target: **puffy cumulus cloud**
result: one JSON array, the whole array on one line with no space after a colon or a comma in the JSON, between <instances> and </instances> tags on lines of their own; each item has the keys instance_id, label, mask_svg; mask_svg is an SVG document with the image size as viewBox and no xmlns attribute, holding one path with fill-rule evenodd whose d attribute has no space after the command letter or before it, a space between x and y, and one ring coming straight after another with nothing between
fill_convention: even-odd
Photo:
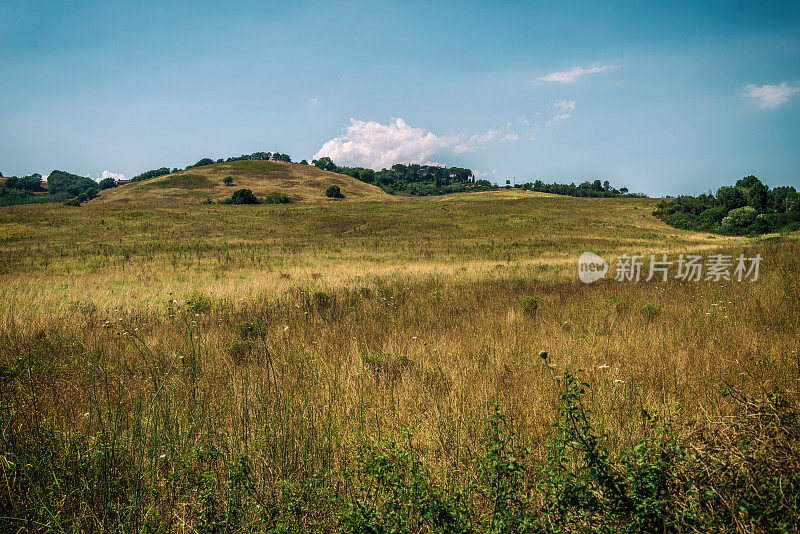
<instances>
[{"instance_id":1,"label":"puffy cumulus cloud","mask_svg":"<svg viewBox=\"0 0 800 534\"><path fill-rule=\"evenodd\" d=\"M599 65L601 66L580 67L576 67L568 70L555 72L536 78L536 83L571 83L577 81L578 79L587 75L593 74L609 70L614 68L614 66L606 65Z\"/></svg>"},{"instance_id":2,"label":"puffy cumulus cloud","mask_svg":"<svg viewBox=\"0 0 800 534\"><path fill-rule=\"evenodd\" d=\"M112 178L116 180L120 180L125 178L124 174L120 173L116 173L106 170L104 170L101 174L98 180L99 181L108 178Z\"/></svg>"},{"instance_id":3,"label":"puffy cumulus cloud","mask_svg":"<svg viewBox=\"0 0 800 534\"><path fill-rule=\"evenodd\" d=\"M785 82L775 85L766 84L761 86L749 85L744 88L744 95L756 102L757 106L761 109L769 109L777 107L788 102L790 96L800 92L800 87L796 86L790 86Z\"/></svg>"},{"instance_id":4,"label":"puffy cumulus cloud","mask_svg":"<svg viewBox=\"0 0 800 534\"><path fill-rule=\"evenodd\" d=\"M309 99L309 104L312 108L313 107L319 104L320 100L320 99L316 97L313 97Z\"/></svg>"},{"instance_id":5,"label":"puffy cumulus cloud","mask_svg":"<svg viewBox=\"0 0 800 534\"><path fill-rule=\"evenodd\" d=\"M327 141L314 156L315 160L326 155L338 164L364 166L377 170L390 167L393 163L421 163L427 160L438 151L451 146L458 142L458 138L440 136L425 130L409 126L401 117L386 124L370 121L361 121L350 118L351 125L346 128L346 134Z\"/></svg>"}]
</instances>

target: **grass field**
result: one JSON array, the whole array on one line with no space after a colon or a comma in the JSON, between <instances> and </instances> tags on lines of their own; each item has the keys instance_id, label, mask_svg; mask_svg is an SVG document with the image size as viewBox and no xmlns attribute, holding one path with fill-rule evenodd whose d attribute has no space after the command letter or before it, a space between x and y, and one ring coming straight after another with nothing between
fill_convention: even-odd
<instances>
[{"instance_id":1,"label":"grass field","mask_svg":"<svg viewBox=\"0 0 800 534\"><path fill-rule=\"evenodd\" d=\"M743 437L784 406L776 399L796 400L800 386L800 244L793 234L765 239L732 238L676 230L651 217L655 199L580 199L506 190L384 202L240 206L152 203L129 187L75 209L58 205L17 206L0 210L0 355L3 395L3 524L7 530L296 531L421 532L602 530L623 531L796 530L798 479L787 468L798 456L796 446L749 463L723 452L736 449L714 448L736 428ZM742 252L764 256L759 282L579 282L575 262L584 250L612 259L620 254ZM658 485L614 496L622 480L647 480L672 468L690 465L675 476L698 481L698 496ZM753 479L755 464L784 492L775 498L740 493L727 474ZM678 461L670 440L706 445ZM662 458L644 475L645 460L626 461L626 451ZM669 434L655 444L657 421L670 421ZM552 426L588 414L590 425ZM572 374L586 383L582 392L569 390ZM757 435L761 452L780 442ZM564 440L558 463L551 450L560 436ZM204 188L208 175L185 182ZM772 520L757 517L773 505ZM626 479L624 465L639 475ZM782 418L779 429L796 427Z\"/></svg>"}]
</instances>

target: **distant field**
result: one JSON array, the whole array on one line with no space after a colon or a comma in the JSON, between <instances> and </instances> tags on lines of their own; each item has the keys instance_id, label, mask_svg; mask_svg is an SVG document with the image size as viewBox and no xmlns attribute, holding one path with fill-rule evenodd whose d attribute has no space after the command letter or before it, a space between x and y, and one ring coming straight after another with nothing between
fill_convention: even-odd
<instances>
[{"instance_id":1,"label":"distant field","mask_svg":"<svg viewBox=\"0 0 800 534\"><path fill-rule=\"evenodd\" d=\"M797 333L800 329L800 243L795 235L755 239L724 237L673 229L650 215L657 199L596 199L550 196L513 190L378 202L329 202L244 206L150 202L166 190L223 194L234 189L212 184L219 178L192 170L117 190L77 207L35 205L0 208L0 387L4 388L2 470L9 491L0 494L4 508L54 530L100 530L114 523L149 525L156 531L192 531L212 524L239 524L238 531L335 531L348 521L379 521L358 515L391 502L409 503L411 490L426 497L415 506L431 506L431 481L450 506L464 506L475 530L490 530L497 504L487 496L512 479L514 495L531 508L547 501L515 476L517 447L530 447L526 478L543 465L564 405L562 371L569 368L587 383L585 401L594 422L607 431L612 456L642 439L658 439L649 414L662 414L674 422L673 436L683 437L736 411L727 386L758 396L775 389L795 399L800 385ZM765 256L757 283L597 282L588 286L577 280L576 261L581 252L592 251L610 260L617 255L721 251ZM517 441L508 442L508 426L492 426L492 414L513 425ZM15 529L28 523L4 517L0 524ZM402 508L413 518L423 512Z\"/></svg>"},{"instance_id":2,"label":"distant field","mask_svg":"<svg viewBox=\"0 0 800 534\"><path fill-rule=\"evenodd\" d=\"M396 199L377 187L344 175L321 170L313 166L271 161L237 161L197 167L103 191L96 203L113 202L159 202L196 203L206 199L220 200L230 196L235 189L249 188L259 197L278 193L287 195L296 202L334 202L323 195L329 185L338 185L345 196L345 201L390 201ZM222 181L227 175L234 179L233 185L227 187Z\"/></svg>"},{"instance_id":3,"label":"distant field","mask_svg":"<svg viewBox=\"0 0 800 534\"><path fill-rule=\"evenodd\" d=\"M654 199L585 199L506 190L496 192L470 193L386 203L354 203L332 202L311 205L237 206L186 204L151 205L148 200L132 200L126 205L91 201L78 208L55 205L19 206L0 210L2 228L0 269L8 283L0 291L1 301L23 313L27 302L37 302L37 309L67 310L74 302L90 302L103 309L159 307L165 295L204 291L250 297L265 293L273 296L293 287L344 288L387 277L417 281L436 276L464 280L530 277L545 281L572 277L577 256L586 249L602 255L704 249L747 240L676 230L651 217ZM158 184L184 177L178 174L143 183L160 192Z\"/></svg>"}]
</instances>

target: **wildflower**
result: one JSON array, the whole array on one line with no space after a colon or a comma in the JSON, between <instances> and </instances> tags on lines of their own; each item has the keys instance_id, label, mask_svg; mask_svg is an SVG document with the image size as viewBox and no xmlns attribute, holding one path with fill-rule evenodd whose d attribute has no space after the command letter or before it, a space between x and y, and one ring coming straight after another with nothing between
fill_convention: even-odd
<instances>
[{"instance_id":1,"label":"wildflower","mask_svg":"<svg viewBox=\"0 0 800 534\"><path fill-rule=\"evenodd\" d=\"M617 383L624 383L624 381L622 380L616 379L618 380L614 380L615 385Z\"/></svg>"},{"instance_id":2,"label":"wildflower","mask_svg":"<svg viewBox=\"0 0 800 534\"><path fill-rule=\"evenodd\" d=\"M598 369L606 369L612 367L609 365L604 365L606 364L599 366Z\"/></svg>"},{"instance_id":3,"label":"wildflower","mask_svg":"<svg viewBox=\"0 0 800 534\"><path fill-rule=\"evenodd\" d=\"M84 415L84 417L88 418L90 414L89 412L85 412Z\"/></svg>"},{"instance_id":4,"label":"wildflower","mask_svg":"<svg viewBox=\"0 0 800 534\"><path fill-rule=\"evenodd\" d=\"M289 327L288 325L282 325L284 326L283 330L286 331L290 328Z\"/></svg>"}]
</instances>

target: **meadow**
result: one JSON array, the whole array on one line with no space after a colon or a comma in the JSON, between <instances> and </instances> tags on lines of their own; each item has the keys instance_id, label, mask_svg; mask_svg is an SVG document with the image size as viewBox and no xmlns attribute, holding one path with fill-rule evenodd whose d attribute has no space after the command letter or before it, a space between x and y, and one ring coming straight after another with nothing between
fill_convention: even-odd
<instances>
[{"instance_id":1,"label":"meadow","mask_svg":"<svg viewBox=\"0 0 800 534\"><path fill-rule=\"evenodd\" d=\"M77 209L53 204L0 209L0 383L2 390L2 524L7 531L300 532L798 531L797 397L800 390L800 244L795 233L751 240L674 229L652 217L655 199L588 199L503 190L383 202L239 206L90 201ZM742 253L764 257L758 282L579 282L576 261L585 250L612 260L621 254Z\"/></svg>"}]
</instances>

